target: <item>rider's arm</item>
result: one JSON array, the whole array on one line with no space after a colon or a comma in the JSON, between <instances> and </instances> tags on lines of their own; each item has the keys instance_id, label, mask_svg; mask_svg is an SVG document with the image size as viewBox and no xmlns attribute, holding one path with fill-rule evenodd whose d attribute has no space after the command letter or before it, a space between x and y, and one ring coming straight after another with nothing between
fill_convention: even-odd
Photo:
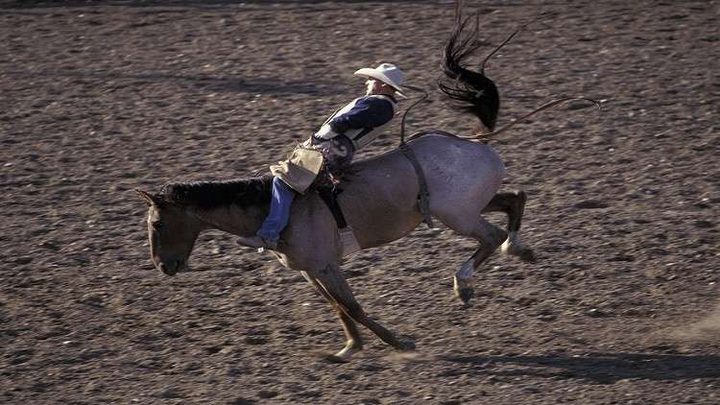
<instances>
[{"instance_id":1,"label":"rider's arm","mask_svg":"<svg viewBox=\"0 0 720 405\"><path fill-rule=\"evenodd\" d=\"M335 133L341 134L350 129L369 128L376 128L386 123L392 119L394 114L393 104L389 101L378 97L366 97L357 101L354 107L345 113L334 118L328 123Z\"/></svg>"}]
</instances>

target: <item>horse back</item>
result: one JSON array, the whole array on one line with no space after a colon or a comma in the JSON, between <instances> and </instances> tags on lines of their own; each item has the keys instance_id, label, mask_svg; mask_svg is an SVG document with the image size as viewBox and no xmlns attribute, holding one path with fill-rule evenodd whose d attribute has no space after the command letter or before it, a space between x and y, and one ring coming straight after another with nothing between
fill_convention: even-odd
<instances>
[{"instance_id":1,"label":"horse back","mask_svg":"<svg viewBox=\"0 0 720 405\"><path fill-rule=\"evenodd\" d=\"M348 223L352 226L362 247L374 246L400 238L416 227L423 220L418 208L419 185L416 172L408 158L396 149L378 156L354 163L347 181L340 186L344 189L338 198ZM431 214L436 215L456 209L458 215L479 213L497 191L505 174L505 168L499 156L489 145L465 140L444 134L427 134L408 142L424 172L430 196Z\"/></svg>"}]
</instances>

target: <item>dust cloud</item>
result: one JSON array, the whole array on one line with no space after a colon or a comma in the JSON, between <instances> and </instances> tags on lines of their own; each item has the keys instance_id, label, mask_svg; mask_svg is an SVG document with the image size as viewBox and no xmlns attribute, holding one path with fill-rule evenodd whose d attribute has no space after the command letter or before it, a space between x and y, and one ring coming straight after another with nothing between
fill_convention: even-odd
<instances>
[{"instance_id":1,"label":"dust cloud","mask_svg":"<svg viewBox=\"0 0 720 405\"><path fill-rule=\"evenodd\" d=\"M679 328L674 332L674 336L680 339L692 340L709 341L720 340L720 303L718 303L713 311L706 317L696 322L683 327Z\"/></svg>"}]
</instances>

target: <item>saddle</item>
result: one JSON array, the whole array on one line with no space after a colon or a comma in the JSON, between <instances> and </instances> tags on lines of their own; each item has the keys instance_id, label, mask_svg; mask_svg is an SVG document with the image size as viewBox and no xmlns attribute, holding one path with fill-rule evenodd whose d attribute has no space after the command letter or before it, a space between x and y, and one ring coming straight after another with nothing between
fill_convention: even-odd
<instances>
[{"instance_id":1,"label":"saddle","mask_svg":"<svg viewBox=\"0 0 720 405\"><path fill-rule=\"evenodd\" d=\"M311 192L316 192L329 208L337 225L342 246L343 256L353 253L361 249L352 229L348 224L336 197L343 191L338 186L344 173L343 171L331 170L326 164L325 158L320 150L299 145L290 154L286 160L277 163L270 168L273 175L279 177L294 190L302 195Z\"/></svg>"},{"instance_id":2,"label":"saddle","mask_svg":"<svg viewBox=\"0 0 720 405\"><path fill-rule=\"evenodd\" d=\"M344 167L343 170L331 170L326 164L325 158L321 151L303 145L299 145L289 154L288 159L270 167L272 174L280 178L298 193L303 194L309 191L316 191L328 207L332 214L337 224L343 246L343 256L361 249L359 244L345 218L336 197L343 191L338 186L348 167ZM419 210L423 216L423 220L430 228L434 228L429 209L429 194L423 170L411 148L403 141L399 148L412 165L418 178L419 192L417 198Z\"/></svg>"}]
</instances>

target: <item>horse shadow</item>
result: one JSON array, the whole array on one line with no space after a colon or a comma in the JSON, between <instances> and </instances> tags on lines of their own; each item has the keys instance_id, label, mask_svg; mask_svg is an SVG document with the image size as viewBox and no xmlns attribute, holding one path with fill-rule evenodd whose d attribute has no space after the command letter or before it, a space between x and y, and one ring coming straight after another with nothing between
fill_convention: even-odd
<instances>
[{"instance_id":1,"label":"horse shadow","mask_svg":"<svg viewBox=\"0 0 720 405\"><path fill-rule=\"evenodd\" d=\"M557 378L580 379L599 384L611 384L623 379L668 380L678 380L720 377L720 356L708 355L656 354L633 353L591 353L576 357L567 355L505 356L484 355L476 356L440 356L444 361L467 366L475 373L514 377L529 376L543 378Z\"/></svg>"}]
</instances>

